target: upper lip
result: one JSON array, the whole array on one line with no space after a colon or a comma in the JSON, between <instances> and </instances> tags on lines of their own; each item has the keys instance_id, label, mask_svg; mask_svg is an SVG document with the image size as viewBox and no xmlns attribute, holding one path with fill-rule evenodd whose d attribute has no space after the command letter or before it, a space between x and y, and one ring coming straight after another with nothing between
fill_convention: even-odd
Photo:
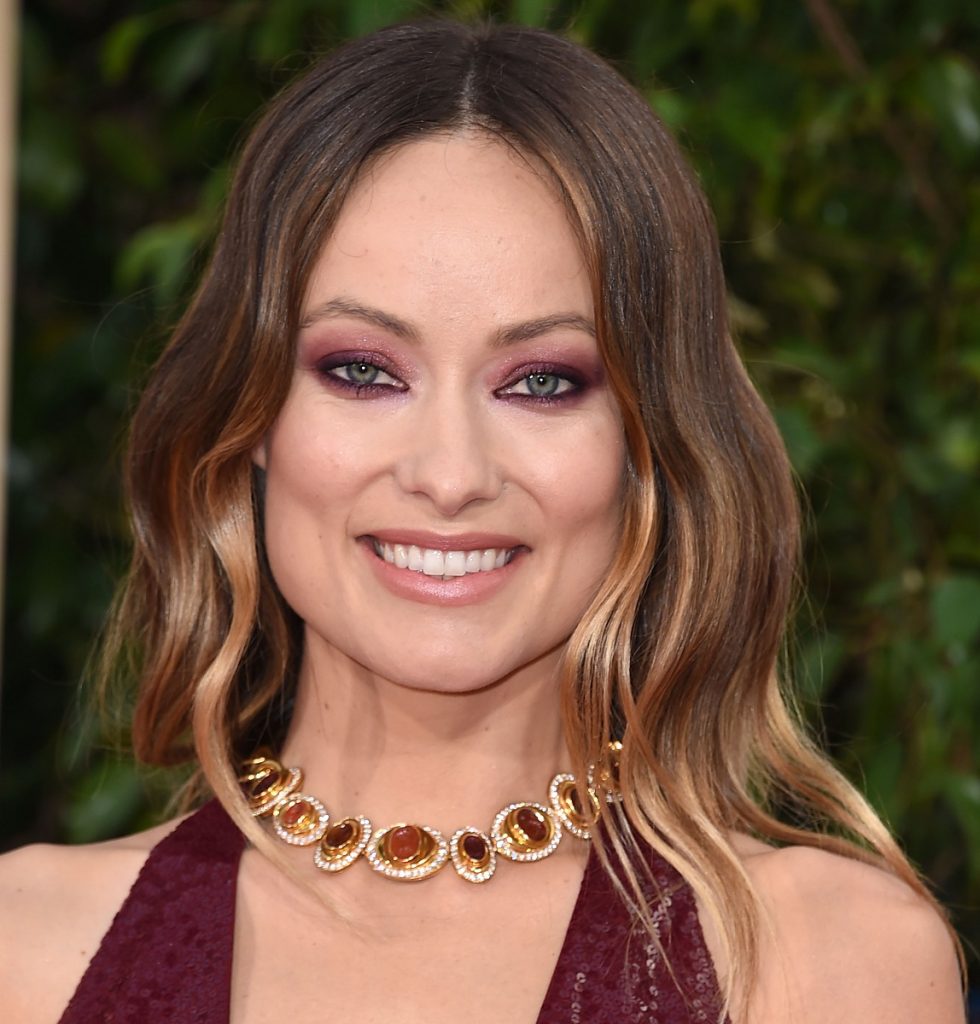
<instances>
[{"instance_id":1,"label":"upper lip","mask_svg":"<svg viewBox=\"0 0 980 1024\"><path fill-rule=\"evenodd\" d=\"M383 543L404 545L443 551L462 550L509 549L524 546L520 540L514 536L500 533L480 532L470 532L448 535L425 530L393 528L372 531L366 535Z\"/></svg>"}]
</instances>

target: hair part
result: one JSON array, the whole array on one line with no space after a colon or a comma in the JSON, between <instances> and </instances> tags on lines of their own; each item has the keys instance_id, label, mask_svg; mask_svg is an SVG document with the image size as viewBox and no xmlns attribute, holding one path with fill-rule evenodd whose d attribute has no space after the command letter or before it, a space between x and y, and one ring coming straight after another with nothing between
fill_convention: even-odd
<instances>
[{"instance_id":1,"label":"hair part","mask_svg":"<svg viewBox=\"0 0 980 1024\"><path fill-rule=\"evenodd\" d=\"M294 347L307 280L351 188L379 155L432 134L479 130L498 137L548 170L577 230L592 278L599 345L622 414L628 454L621 544L605 582L568 644L562 678L562 711L567 741L580 778L615 737L622 737L623 812L601 809L615 864L599 849L621 892L656 940L636 836L653 846L680 872L715 919L732 968L725 980L726 1005L746 1001L756 969L760 906L730 839L737 830L775 842L819 847L884 866L931 903L929 893L870 807L807 738L781 689L778 663L799 565L799 515L791 470L776 425L750 382L729 335L719 243L707 201L675 142L638 93L597 56L565 39L537 30L429 21L391 27L347 45L316 65L272 104L244 147L210 265L150 380L133 422L126 479L134 531L133 562L114 615L104 664L130 651L140 685L132 733L137 757L154 765L196 761L206 782L246 834L267 852L273 845L249 816L236 780L236 763L259 738L281 739L302 653L299 623L276 589L262 551L260 485L252 458L285 401L293 374ZM812 830L785 823L773 808L789 802L815 823Z\"/></svg>"}]
</instances>

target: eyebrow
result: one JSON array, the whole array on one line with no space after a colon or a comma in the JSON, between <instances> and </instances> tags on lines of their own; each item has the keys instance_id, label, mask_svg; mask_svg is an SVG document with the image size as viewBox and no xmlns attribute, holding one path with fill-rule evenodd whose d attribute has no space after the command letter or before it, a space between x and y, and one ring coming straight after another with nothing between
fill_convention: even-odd
<instances>
[{"instance_id":1,"label":"eyebrow","mask_svg":"<svg viewBox=\"0 0 980 1024\"><path fill-rule=\"evenodd\" d=\"M329 300L313 308L300 321L300 329L306 329L321 321L343 317L348 317L364 321L412 342L419 342L421 335L419 329L409 322L377 308L364 305L355 301L342 297ZM566 327L582 331L592 337L596 337L595 325L591 320L576 313L559 312L501 327L495 331L491 340L492 347L502 347L532 339L560 328Z\"/></svg>"}]
</instances>

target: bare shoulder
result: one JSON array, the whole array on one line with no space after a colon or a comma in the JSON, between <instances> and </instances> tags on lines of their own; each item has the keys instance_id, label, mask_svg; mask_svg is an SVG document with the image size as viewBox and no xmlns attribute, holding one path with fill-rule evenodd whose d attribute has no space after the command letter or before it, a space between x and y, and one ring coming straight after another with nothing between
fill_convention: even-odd
<instances>
[{"instance_id":1,"label":"bare shoulder","mask_svg":"<svg viewBox=\"0 0 980 1024\"><path fill-rule=\"evenodd\" d=\"M810 1024L844 1024L883 1019L896 1024L963 1024L964 1010L955 948L944 921L934 907L895 876L860 861L802 845L776 850L750 839L739 845L743 863L768 912L760 938L760 975L749 1024L791 1019Z\"/></svg>"},{"instance_id":2,"label":"bare shoulder","mask_svg":"<svg viewBox=\"0 0 980 1024\"><path fill-rule=\"evenodd\" d=\"M103 843L75 846L31 845L0 856L0 986L0 1019L7 1024L51 1023L58 1020L114 916L125 899L152 847L176 825L173 821L144 832Z\"/></svg>"}]
</instances>

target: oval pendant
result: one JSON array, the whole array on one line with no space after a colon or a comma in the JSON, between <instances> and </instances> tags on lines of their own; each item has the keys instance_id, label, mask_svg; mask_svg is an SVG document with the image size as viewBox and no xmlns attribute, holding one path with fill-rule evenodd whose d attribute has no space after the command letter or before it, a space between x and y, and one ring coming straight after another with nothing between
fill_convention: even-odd
<instances>
[{"instance_id":1,"label":"oval pendant","mask_svg":"<svg viewBox=\"0 0 980 1024\"><path fill-rule=\"evenodd\" d=\"M314 851L314 862L319 869L329 872L340 871L351 865L365 850L371 838L371 823L366 817L358 816L344 819L328 828Z\"/></svg>"},{"instance_id":2,"label":"oval pendant","mask_svg":"<svg viewBox=\"0 0 980 1024\"><path fill-rule=\"evenodd\" d=\"M255 758L248 766L248 771L238 778L251 813L255 817L264 817L273 811L278 803L301 787L303 779L302 772L297 768L286 769L278 762L270 758Z\"/></svg>"},{"instance_id":3,"label":"oval pendant","mask_svg":"<svg viewBox=\"0 0 980 1024\"><path fill-rule=\"evenodd\" d=\"M457 830L450 839L449 844L450 853L454 868L461 877L473 883L483 883L493 876L496 866L496 853L492 839L474 826Z\"/></svg>"},{"instance_id":4,"label":"oval pendant","mask_svg":"<svg viewBox=\"0 0 980 1024\"><path fill-rule=\"evenodd\" d=\"M557 847L561 839L562 830L561 821L551 809L537 803L525 802L509 805L501 810L495 818L491 832L497 852L511 860L522 862L536 861L551 854Z\"/></svg>"},{"instance_id":5,"label":"oval pendant","mask_svg":"<svg viewBox=\"0 0 980 1024\"><path fill-rule=\"evenodd\" d=\"M449 858L449 847L441 832L433 828L407 823L401 823L374 831L365 854L372 868L389 878L405 881L419 880L430 876L443 867Z\"/></svg>"},{"instance_id":6,"label":"oval pendant","mask_svg":"<svg viewBox=\"0 0 980 1024\"><path fill-rule=\"evenodd\" d=\"M621 741L611 741L599 765L590 768L588 781L590 789L596 792L602 792L607 802L612 804L623 800L620 782L620 762L623 746Z\"/></svg>"},{"instance_id":7,"label":"oval pendant","mask_svg":"<svg viewBox=\"0 0 980 1024\"><path fill-rule=\"evenodd\" d=\"M315 798L301 793L294 793L276 804L273 814L273 827L281 839L292 845L305 846L316 842L324 836L328 826L329 816L323 804Z\"/></svg>"},{"instance_id":8,"label":"oval pendant","mask_svg":"<svg viewBox=\"0 0 980 1024\"><path fill-rule=\"evenodd\" d=\"M549 797L552 809L556 812L565 828L578 838L587 840L591 838L590 828L599 818L599 804L598 799L592 790L588 789L589 805L589 814L584 812L574 776L568 773L561 773L554 777L549 788Z\"/></svg>"}]
</instances>

